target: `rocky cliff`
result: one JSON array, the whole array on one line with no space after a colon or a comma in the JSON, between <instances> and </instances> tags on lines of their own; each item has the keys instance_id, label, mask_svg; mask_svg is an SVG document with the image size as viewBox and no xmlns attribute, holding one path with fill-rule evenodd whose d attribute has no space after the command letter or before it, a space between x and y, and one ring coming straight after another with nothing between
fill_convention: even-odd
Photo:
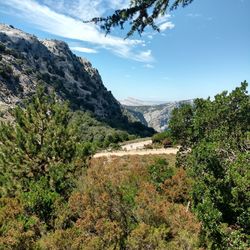
<instances>
[{"instance_id":1,"label":"rocky cliff","mask_svg":"<svg viewBox=\"0 0 250 250\"><path fill-rule=\"evenodd\" d=\"M110 91L107 91L97 70L93 68L90 62L73 54L65 42L54 40L40 40L36 37L8 25L0 24L0 101L1 105L15 105L34 92L37 84L42 83L55 90L59 97L65 100L69 100L72 108L91 111L99 117L108 118L116 116L118 117L122 115L120 105L113 96Z\"/></svg>"},{"instance_id":2,"label":"rocky cliff","mask_svg":"<svg viewBox=\"0 0 250 250\"><path fill-rule=\"evenodd\" d=\"M127 112L131 116L136 120L139 121L145 125L153 128L157 131L160 132L166 130L168 127L168 123L171 116L171 112L172 112L174 108L178 107L182 104L184 103L188 103L192 104L193 100L187 100L185 101L169 102L162 104L157 105L131 106L123 105L124 108Z\"/></svg>"}]
</instances>

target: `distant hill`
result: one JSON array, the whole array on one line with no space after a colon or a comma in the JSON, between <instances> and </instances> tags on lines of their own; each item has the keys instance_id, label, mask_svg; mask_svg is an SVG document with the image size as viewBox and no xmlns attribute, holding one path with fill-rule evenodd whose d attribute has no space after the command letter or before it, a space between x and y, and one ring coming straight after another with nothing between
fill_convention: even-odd
<instances>
[{"instance_id":1,"label":"distant hill","mask_svg":"<svg viewBox=\"0 0 250 250\"><path fill-rule=\"evenodd\" d=\"M185 101L168 102L163 104L155 105L123 105L123 106L126 111L127 115L133 117L134 121L139 121L145 125L153 128L157 131L159 132L163 131L167 129L172 110L177 107L184 103L193 103L193 100L183 100Z\"/></svg>"},{"instance_id":2,"label":"distant hill","mask_svg":"<svg viewBox=\"0 0 250 250\"><path fill-rule=\"evenodd\" d=\"M119 100L119 101L122 105L129 106L149 106L162 104L165 102L160 101L156 102L158 101L145 101L139 100L135 98L131 97L129 97L123 100Z\"/></svg>"},{"instance_id":3,"label":"distant hill","mask_svg":"<svg viewBox=\"0 0 250 250\"><path fill-rule=\"evenodd\" d=\"M73 54L65 42L56 40L40 40L33 35L28 34L10 25L0 24L0 104L1 112L20 103L34 93L37 85L42 84L55 91L56 95L61 99L69 102L72 109L92 112L97 119L104 121L113 127L134 133L138 133L142 136L150 136L154 131L138 123L131 124L123 113L120 103L114 98L111 92L107 90L103 83L100 75L97 69L93 68L90 62Z\"/></svg>"}]
</instances>

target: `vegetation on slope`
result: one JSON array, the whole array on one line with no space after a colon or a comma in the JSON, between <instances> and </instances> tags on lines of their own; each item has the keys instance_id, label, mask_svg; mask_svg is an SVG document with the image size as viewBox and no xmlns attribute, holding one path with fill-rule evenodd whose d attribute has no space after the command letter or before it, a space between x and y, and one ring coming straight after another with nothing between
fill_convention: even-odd
<instances>
[{"instance_id":1,"label":"vegetation on slope","mask_svg":"<svg viewBox=\"0 0 250 250\"><path fill-rule=\"evenodd\" d=\"M150 159L151 163L145 162L145 157L133 156L135 157L114 158L107 164L105 159L92 162L92 166L88 169L86 174L80 183L78 188L72 195L69 202L69 210L72 217L76 218L76 222L72 227L65 230L59 229L40 240L40 245L47 249L134 249L179 249L187 246L190 248L195 249L198 243L198 236L200 224L192 213L186 210L185 204L188 196L183 196L183 200L179 199L177 203L173 202L172 198L183 194L181 189L177 190L173 197L163 181L167 180L173 183L173 187L178 187L179 182L186 183L182 188L188 188L188 179L186 175L182 175L183 169L175 169L173 165L170 165L166 159ZM178 178L181 174L182 179ZM168 175L165 174L167 169ZM173 180L177 180L176 184Z\"/></svg>"},{"instance_id":2,"label":"vegetation on slope","mask_svg":"<svg viewBox=\"0 0 250 250\"><path fill-rule=\"evenodd\" d=\"M246 249L249 247L250 223L250 194L249 190L250 166L249 142L250 130L250 99L247 93L247 83L243 82L240 86L230 93L224 92L215 96L214 100L206 99L208 100L199 99L195 100L194 105L184 105L180 108L174 110L170 125L172 136L182 144L182 150L178 158L178 164L189 171L194 181L192 192L193 207L203 225L201 237L203 246L209 249Z\"/></svg>"},{"instance_id":3,"label":"vegetation on slope","mask_svg":"<svg viewBox=\"0 0 250 250\"><path fill-rule=\"evenodd\" d=\"M0 161L1 187L0 210L0 245L2 249L157 249L229 249L236 250L249 248L250 210L249 180L250 172L249 145L250 105L246 81L231 93L224 92L211 100L197 99L192 106L186 104L174 110L170 126L170 138L180 143L182 147L175 164L175 156L166 156L158 158L151 156L135 156L107 159L93 159L90 165L89 159L93 147L107 145L99 145L95 134L97 122L84 114L72 114L66 104L57 101L55 96L48 96L41 90L22 108L17 108L15 112L16 123L0 124ZM94 129L90 134L78 132Z\"/></svg>"}]
</instances>

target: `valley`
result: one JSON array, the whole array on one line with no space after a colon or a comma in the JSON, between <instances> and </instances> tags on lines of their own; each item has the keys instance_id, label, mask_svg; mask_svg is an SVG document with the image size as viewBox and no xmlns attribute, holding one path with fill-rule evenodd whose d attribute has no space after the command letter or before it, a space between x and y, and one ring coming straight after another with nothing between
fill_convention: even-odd
<instances>
[{"instance_id":1,"label":"valley","mask_svg":"<svg viewBox=\"0 0 250 250\"><path fill-rule=\"evenodd\" d=\"M171 113L174 109L179 107L184 104L192 104L193 100L178 101L174 102L169 102L158 104L152 103L154 104L152 104L145 102L133 99L133 102L129 101L130 100L124 101L120 101L123 106L125 110L134 120L139 121L143 124L150 127L154 128L157 132L161 132L167 129L168 127L169 121L171 117Z\"/></svg>"},{"instance_id":2,"label":"valley","mask_svg":"<svg viewBox=\"0 0 250 250\"><path fill-rule=\"evenodd\" d=\"M79 111L89 113L97 122L105 124L104 126L123 132L135 137L143 137L152 135L154 130L136 121L131 121L123 113L121 105L114 97L111 92L107 90L97 69L93 68L89 61L73 54L66 43L58 40L41 40L33 35L24 32L9 25L0 24L0 51L1 55L0 66L0 100L1 104L0 109L0 119L4 120L4 116L10 119L10 111L15 105L19 105L33 94L38 86L42 85L46 87L50 93L55 93L57 97L60 101L67 101L72 111Z\"/></svg>"},{"instance_id":3,"label":"valley","mask_svg":"<svg viewBox=\"0 0 250 250\"><path fill-rule=\"evenodd\" d=\"M170 22L171 15L158 16L170 8L167 1L131 1L130 7L116 11L110 16L84 21L75 17L72 8L87 1L69 2L70 13L60 12L67 0L58 2L55 10L51 10L52 1L13 1L0 2L1 15L18 7L20 21L36 13L32 29L21 22L18 26L36 33L38 37L7 24L0 24L0 249L7 250L208 250L241 250L250 249L250 198L249 187L250 165L249 149L250 127L250 99L247 80L243 81L229 91L222 91L213 97L208 97L205 84L195 89L191 81L204 83L216 67L218 79L208 86L215 91L222 74L230 82L234 78L220 65L226 66L226 56L233 54L232 50L213 61L212 67L205 49L200 53L188 55L188 36L174 41L176 50L166 46L165 39L170 43L176 33L168 36L161 32L176 26ZM119 102L106 86L112 86L102 79L116 80L119 91L137 94L143 90L145 95L154 96L154 91L160 95L161 89L178 97L176 102L142 101L130 97ZM121 26L129 20L132 28L126 39L108 33ZM154 60L151 49L143 50L153 45L153 38L162 41L158 55L164 55L164 63ZM205 18L201 15L188 13L184 22L193 17L192 28L196 20L206 19L206 27L217 20ZM158 33L147 33L136 40L129 37L136 31L141 35L149 24ZM95 7L96 13L104 7L103 2L91 1L89 11ZM103 71L103 77L90 61L82 57L83 52L93 59ZM194 1L175 1L170 11L175 10L179 5L185 7ZM207 97L184 100L195 90ZM190 61L195 59L199 64L197 68ZM201 49L193 38L190 43ZM200 74L203 63L207 68ZM203 38L199 26L199 39ZM234 66L240 65L241 57ZM146 11L154 10L151 16ZM134 62L125 64L126 59ZM104 24L100 27L96 26L99 22ZM106 36L100 32L106 29ZM237 47L245 47L243 42ZM230 39L225 42L229 47ZM225 51L218 47L220 53ZM127 90L123 89L125 81ZM171 53L163 54L170 49ZM46 36L53 39L40 38ZM183 87L176 90L177 85Z\"/></svg>"}]
</instances>

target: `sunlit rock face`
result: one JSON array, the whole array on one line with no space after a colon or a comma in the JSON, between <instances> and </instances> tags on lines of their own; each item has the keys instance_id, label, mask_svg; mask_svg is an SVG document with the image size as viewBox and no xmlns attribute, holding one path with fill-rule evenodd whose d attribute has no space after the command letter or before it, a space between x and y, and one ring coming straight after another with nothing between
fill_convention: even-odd
<instances>
[{"instance_id":1,"label":"sunlit rock face","mask_svg":"<svg viewBox=\"0 0 250 250\"><path fill-rule=\"evenodd\" d=\"M40 40L34 36L8 25L0 24L0 103L7 105L15 105L33 93L39 83L42 83L55 91L59 98L70 101L71 108L91 111L101 118L109 118L122 115L120 104L116 101L111 92L106 89L99 74L97 69L93 68L90 62L73 54L66 43L58 40Z\"/></svg>"},{"instance_id":2,"label":"sunlit rock face","mask_svg":"<svg viewBox=\"0 0 250 250\"><path fill-rule=\"evenodd\" d=\"M137 106L130 103L130 106L126 105L122 105L127 111L134 119L139 121L145 125L153 128L157 131L160 132L166 130L168 127L168 125L173 109L180 106L181 104L188 103L192 104L194 100L184 100L186 101L168 102L163 104L153 105L141 105ZM120 103L124 104L123 102ZM138 100L137 103L139 103ZM127 104L129 103L124 103Z\"/></svg>"}]
</instances>

